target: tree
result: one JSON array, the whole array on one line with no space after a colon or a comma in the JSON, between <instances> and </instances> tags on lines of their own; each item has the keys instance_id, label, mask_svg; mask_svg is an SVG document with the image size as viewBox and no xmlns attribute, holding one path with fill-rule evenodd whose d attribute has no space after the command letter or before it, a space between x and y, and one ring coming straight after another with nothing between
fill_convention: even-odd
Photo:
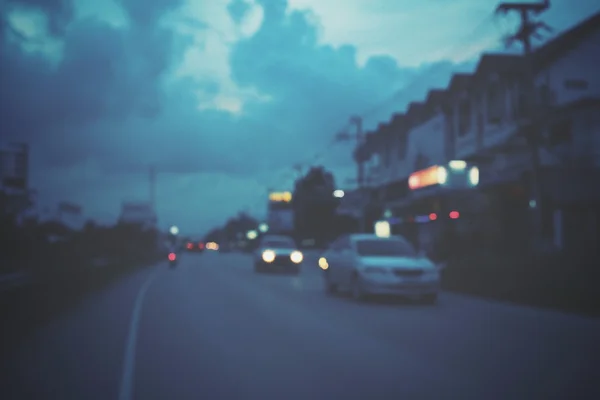
<instances>
[{"instance_id":1,"label":"tree","mask_svg":"<svg viewBox=\"0 0 600 400\"><path fill-rule=\"evenodd\" d=\"M312 167L305 176L296 181L294 193L292 198L294 210L294 227L298 239L312 238L320 245L324 245L335 236L335 213L340 201L339 199L333 196L333 192L336 188L333 174L329 172L322 167Z\"/></svg>"}]
</instances>

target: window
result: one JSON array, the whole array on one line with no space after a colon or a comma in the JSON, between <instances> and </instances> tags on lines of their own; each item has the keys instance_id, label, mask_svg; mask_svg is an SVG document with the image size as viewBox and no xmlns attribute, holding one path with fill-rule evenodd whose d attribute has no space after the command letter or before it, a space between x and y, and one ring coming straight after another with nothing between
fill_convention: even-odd
<instances>
[{"instance_id":1,"label":"window","mask_svg":"<svg viewBox=\"0 0 600 400\"><path fill-rule=\"evenodd\" d=\"M548 144L551 146L556 146L562 144L571 143L572 139L572 119L564 119L553 125L550 129L548 133Z\"/></svg>"},{"instance_id":2,"label":"window","mask_svg":"<svg viewBox=\"0 0 600 400\"><path fill-rule=\"evenodd\" d=\"M403 132L399 134L398 145L398 156L400 160L401 160L405 159L407 151L407 132Z\"/></svg>"},{"instance_id":3,"label":"window","mask_svg":"<svg viewBox=\"0 0 600 400\"><path fill-rule=\"evenodd\" d=\"M461 136L466 136L469 132L471 128L471 108L470 99L464 99L460 101L458 109L458 120L459 118L458 135Z\"/></svg>"},{"instance_id":4,"label":"window","mask_svg":"<svg viewBox=\"0 0 600 400\"><path fill-rule=\"evenodd\" d=\"M390 163L392 146L388 145L382 149L382 164L385 168L389 167Z\"/></svg>"},{"instance_id":5,"label":"window","mask_svg":"<svg viewBox=\"0 0 600 400\"><path fill-rule=\"evenodd\" d=\"M357 240L356 245L357 251L360 256L387 257L415 257L416 253L415 249L406 241L398 239L366 239L364 240Z\"/></svg>"},{"instance_id":6,"label":"window","mask_svg":"<svg viewBox=\"0 0 600 400\"><path fill-rule=\"evenodd\" d=\"M279 248L279 249L284 248L294 248L296 247L295 243L292 239L284 238L278 238L276 239L266 239L262 242L262 246L264 247Z\"/></svg>"},{"instance_id":7,"label":"window","mask_svg":"<svg viewBox=\"0 0 600 400\"><path fill-rule=\"evenodd\" d=\"M493 124L500 124L505 115L505 100L504 96L505 92L500 85L501 84L495 83L488 88L486 97L487 103L487 117L488 123Z\"/></svg>"}]
</instances>

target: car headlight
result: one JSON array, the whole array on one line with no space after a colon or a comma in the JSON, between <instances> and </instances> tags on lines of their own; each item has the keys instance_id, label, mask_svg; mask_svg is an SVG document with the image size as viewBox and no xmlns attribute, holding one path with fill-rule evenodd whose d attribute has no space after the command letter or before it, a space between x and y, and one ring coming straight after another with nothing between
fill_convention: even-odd
<instances>
[{"instance_id":1,"label":"car headlight","mask_svg":"<svg viewBox=\"0 0 600 400\"><path fill-rule=\"evenodd\" d=\"M329 265L325 257L321 257L320 259L319 257L318 263L319 267L323 270L327 270L329 267Z\"/></svg>"},{"instance_id":2,"label":"car headlight","mask_svg":"<svg viewBox=\"0 0 600 400\"><path fill-rule=\"evenodd\" d=\"M262 253L262 258L264 262L270 263L274 261L275 259L275 252L271 250L267 250Z\"/></svg>"},{"instance_id":3,"label":"car headlight","mask_svg":"<svg viewBox=\"0 0 600 400\"><path fill-rule=\"evenodd\" d=\"M301 263L303 260L303 256L301 252L299 251L295 251L291 253L290 257L291 261L297 264Z\"/></svg>"},{"instance_id":4,"label":"car headlight","mask_svg":"<svg viewBox=\"0 0 600 400\"><path fill-rule=\"evenodd\" d=\"M366 267L364 270L365 273L387 273L388 271L387 269L379 267Z\"/></svg>"}]
</instances>

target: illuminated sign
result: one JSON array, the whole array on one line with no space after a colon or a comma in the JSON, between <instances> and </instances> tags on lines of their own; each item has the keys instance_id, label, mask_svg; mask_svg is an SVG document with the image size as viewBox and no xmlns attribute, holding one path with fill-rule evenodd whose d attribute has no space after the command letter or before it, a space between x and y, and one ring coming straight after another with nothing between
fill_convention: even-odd
<instances>
[{"instance_id":1,"label":"illuminated sign","mask_svg":"<svg viewBox=\"0 0 600 400\"><path fill-rule=\"evenodd\" d=\"M289 202L292 200L292 196L291 192L285 191L287 192L273 192L269 194L269 200L273 202Z\"/></svg>"},{"instance_id":2,"label":"illuminated sign","mask_svg":"<svg viewBox=\"0 0 600 400\"><path fill-rule=\"evenodd\" d=\"M442 184L446 183L448 177L448 173L446 168L439 166L433 166L422 170L418 171L410 175L408 183L409 184L409 188L413 190L430 186L435 185Z\"/></svg>"}]
</instances>

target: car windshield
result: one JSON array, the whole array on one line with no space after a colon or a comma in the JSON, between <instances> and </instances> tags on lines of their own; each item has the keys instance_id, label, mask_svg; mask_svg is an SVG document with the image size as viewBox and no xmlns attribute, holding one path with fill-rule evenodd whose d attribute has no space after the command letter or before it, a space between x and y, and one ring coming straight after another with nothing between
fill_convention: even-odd
<instances>
[{"instance_id":1,"label":"car windshield","mask_svg":"<svg viewBox=\"0 0 600 400\"><path fill-rule=\"evenodd\" d=\"M280 248L291 248L295 247L295 243L291 240L279 239L275 239L277 240L268 240L263 242L263 247Z\"/></svg>"},{"instance_id":2,"label":"car windshield","mask_svg":"<svg viewBox=\"0 0 600 400\"><path fill-rule=\"evenodd\" d=\"M402 240L386 239L369 239L365 240L360 240L356 242L357 253L362 256L377 256L386 257L390 256L395 257L413 257L417 254L415 250L408 242Z\"/></svg>"}]
</instances>

